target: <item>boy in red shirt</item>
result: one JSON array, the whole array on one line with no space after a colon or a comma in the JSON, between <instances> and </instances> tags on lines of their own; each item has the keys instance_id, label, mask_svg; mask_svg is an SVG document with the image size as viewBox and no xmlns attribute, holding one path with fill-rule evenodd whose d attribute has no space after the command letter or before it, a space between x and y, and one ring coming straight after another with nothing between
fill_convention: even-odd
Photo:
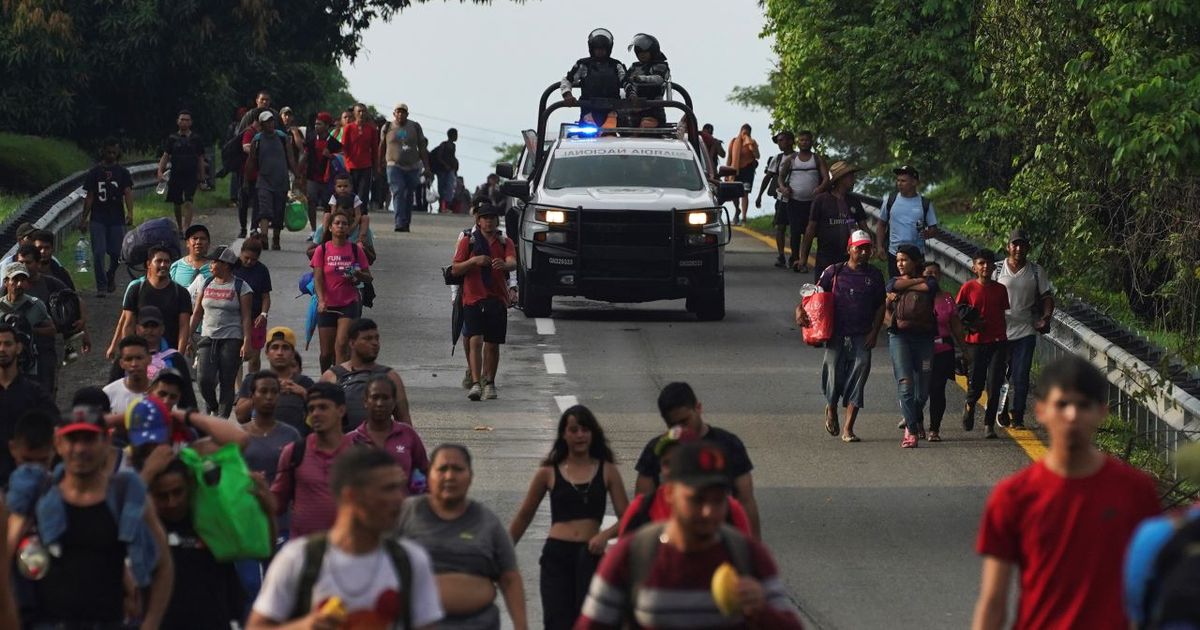
<instances>
[{"instance_id":1,"label":"boy in red shirt","mask_svg":"<svg viewBox=\"0 0 1200 630\"><path fill-rule=\"evenodd\" d=\"M505 238L499 231L500 208L491 204L479 206L476 216L476 227L467 238L459 239L453 260L452 275L463 278L463 320L472 382L468 395L469 400L496 399L497 395L494 383L499 361L499 345L505 343L507 322L508 292L505 275L516 268L515 249L510 239Z\"/></svg>"},{"instance_id":2,"label":"boy in red shirt","mask_svg":"<svg viewBox=\"0 0 1200 630\"><path fill-rule=\"evenodd\" d=\"M1071 356L1051 363L1043 370L1036 392L1035 413L1049 436L1049 451L1043 459L999 483L987 501L977 542L977 551L984 557L980 593L974 616L974 630L987 630L1006 627L1009 586L1014 568L1020 572L1020 600L1015 628L1058 629L1078 628L1124 630L1130 627L1122 606L1122 563L1126 548L1139 522L1160 512L1160 502L1152 478L1094 447L1093 437L1107 415L1108 380L1083 358Z\"/></svg>"},{"instance_id":3,"label":"boy in red shirt","mask_svg":"<svg viewBox=\"0 0 1200 630\"><path fill-rule=\"evenodd\" d=\"M962 285L956 299L957 304L971 306L979 314L972 327L966 319L967 327L965 353L969 362L968 385L966 395L966 404L962 419L963 430L972 431L975 423L975 407L986 385L988 399L985 414L985 438L996 439L995 427L1001 386L1005 375L1006 355L1006 318L1005 313L1009 306L1007 289L992 279L995 268L995 254L990 250L979 250L973 260L973 268L976 278Z\"/></svg>"}]
</instances>

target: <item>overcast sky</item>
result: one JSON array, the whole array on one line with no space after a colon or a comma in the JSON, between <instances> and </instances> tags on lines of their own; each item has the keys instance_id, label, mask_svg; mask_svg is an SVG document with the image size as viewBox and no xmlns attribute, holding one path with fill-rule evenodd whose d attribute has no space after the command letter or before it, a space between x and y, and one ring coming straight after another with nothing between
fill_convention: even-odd
<instances>
[{"instance_id":1,"label":"overcast sky","mask_svg":"<svg viewBox=\"0 0 1200 630\"><path fill-rule=\"evenodd\" d=\"M758 38L764 20L755 0L723 0L717 10L696 11L702 3L695 0L607 0L598 3L575 0L533 0L520 4L497 0L491 6L436 1L408 9L389 23L376 23L364 33L364 49L355 63L342 66L354 96L388 113L398 101L409 104L412 118L422 124L433 145L445 139L445 130L452 126L459 130L458 152L461 172L470 188L482 182L495 159L494 144L519 141L519 130L536 127L537 101L544 87L559 80L577 59L587 55L586 36L593 28L605 27L615 35L614 56L630 65L634 53L625 50L635 33L646 32L658 37L670 62L673 79L690 90L700 121L713 123L718 136L728 142L742 123L750 122L764 152L770 149L768 112L746 110L725 100L734 86L763 83L774 62L769 41Z\"/></svg>"}]
</instances>

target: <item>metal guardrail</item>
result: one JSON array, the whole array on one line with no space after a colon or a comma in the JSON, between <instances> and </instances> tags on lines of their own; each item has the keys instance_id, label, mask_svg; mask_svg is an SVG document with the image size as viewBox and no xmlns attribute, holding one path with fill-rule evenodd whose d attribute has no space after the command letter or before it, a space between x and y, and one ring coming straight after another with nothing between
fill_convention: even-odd
<instances>
[{"instance_id":1,"label":"metal guardrail","mask_svg":"<svg viewBox=\"0 0 1200 630\"><path fill-rule=\"evenodd\" d=\"M3 259L7 260L16 255L16 230L23 222L31 222L35 227L55 233L57 243L62 244L71 231L75 229L82 213L85 192L82 187L87 171L80 171L65 178L38 193L19 206L0 226L0 249L5 251ZM124 165L131 173L135 191L156 186L156 162L138 162Z\"/></svg>"},{"instance_id":2,"label":"metal guardrail","mask_svg":"<svg viewBox=\"0 0 1200 630\"><path fill-rule=\"evenodd\" d=\"M1163 452L1173 452L1180 443L1192 440L1200 434L1200 380L1181 365L1166 363L1166 353L1081 300L1056 296L1056 307L1050 332L1039 336L1035 359L1043 363L1068 354L1081 356L1096 365L1106 376L1110 384L1110 412L1132 425L1136 433L1145 438ZM982 248L959 235L942 230L942 235L928 241L927 256L941 265L945 274L961 283L974 277L971 267L973 255ZM855 194L866 207L873 223L879 221L882 199Z\"/></svg>"}]
</instances>

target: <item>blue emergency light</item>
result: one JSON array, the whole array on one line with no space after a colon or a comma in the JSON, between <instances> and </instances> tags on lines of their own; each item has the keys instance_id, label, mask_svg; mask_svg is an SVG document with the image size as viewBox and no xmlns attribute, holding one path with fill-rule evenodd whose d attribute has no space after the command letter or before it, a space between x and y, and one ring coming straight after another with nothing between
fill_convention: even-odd
<instances>
[{"instance_id":1,"label":"blue emergency light","mask_svg":"<svg viewBox=\"0 0 1200 630\"><path fill-rule=\"evenodd\" d=\"M597 126L584 124L582 125L567 126L566 133L567 137L594 137L598 135L600 130Z\"/></svg>"}]
</instances>

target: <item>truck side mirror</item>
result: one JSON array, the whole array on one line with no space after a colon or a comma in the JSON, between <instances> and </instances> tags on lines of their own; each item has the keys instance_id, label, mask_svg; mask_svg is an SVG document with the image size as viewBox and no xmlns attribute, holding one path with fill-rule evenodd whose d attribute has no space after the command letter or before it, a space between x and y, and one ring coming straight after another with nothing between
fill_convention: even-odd
<instances>
[{"instance_id":1,"label":"truck side mirror","mask_svg":"<svg viewBox=\"0 0 1200 630\"><path fill-rule=\"evenodd\" d=\"M746 194L742 183L736 182L719 182L718 187L717 196L720 203L739 200L742 196Z\"/></svg>"},{"instance_id":2,"label":"truck side mirror","mask_svg":"<svg viewBox=\"0 0 1200 630\"><path fill-rule=\"evenodd\" d=\"M524 201L528 201L530 196L530 183L525 180L516 180L510 179L500 184L500 190L504 195L516 198Z\"/></svg>"},{"instance_id":3,"label":"truck side mirror","mask_svg":"<svg viewBox=\"0 0 1200 630\"><path fill-rule=\"evenodd\" d=\"M513 179L515 172L514 166L510 163L499 163L495 165L495 174L503 179Z\"/></svg>"}]
</instances>

